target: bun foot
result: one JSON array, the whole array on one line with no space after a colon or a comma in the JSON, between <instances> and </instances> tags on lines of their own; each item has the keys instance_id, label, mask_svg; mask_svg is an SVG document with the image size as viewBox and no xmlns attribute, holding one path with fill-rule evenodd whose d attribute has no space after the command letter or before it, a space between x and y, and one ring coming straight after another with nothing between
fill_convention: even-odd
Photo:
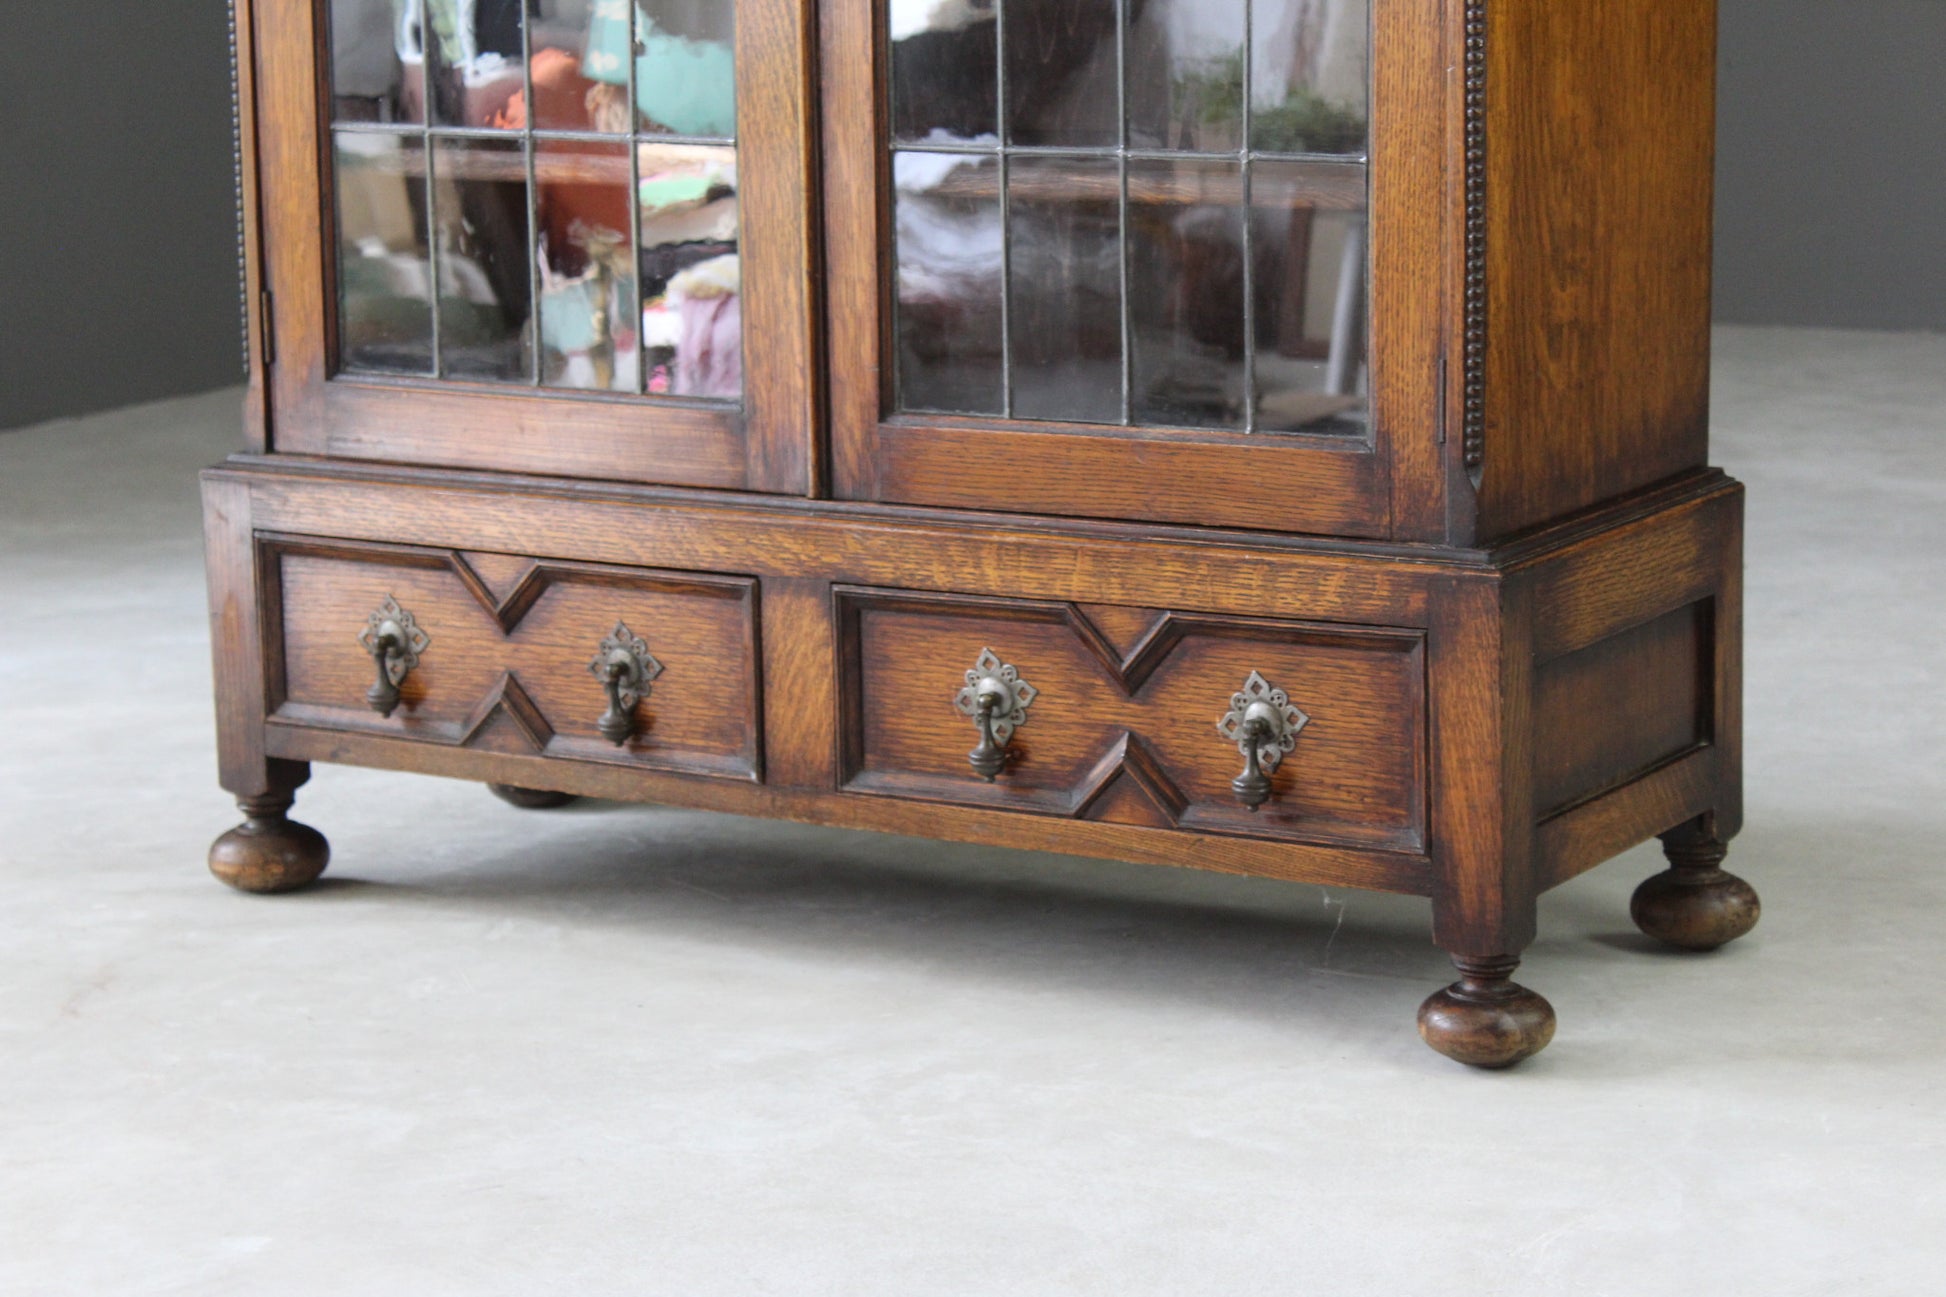
<instances>
[{"instance_id":1,"label":"bun foot","mask_svg":"<svg viewBox=\"0 0 1946 1297\"><path fill-rule=\"evenodd\" d=\"M1540 1051L1553 1039L1556 1021L1552 1006L1542 996L1510 980L1518 959L1454 960L1462 978L1426 999L1418 1013L1419 1032L1426 1043L1441 1054L1470 1066L1491 1069L1506 1068Z\"/></svg>"},{"instance_id":2,"label":"bun foot","mask_svg":"<svg viewBox=\"0 0 1946 1297\"><path fill-rule=\"evenodd\" d=\"M293 799L288 795L238 799L246 821L220 836L211 847L208 860L210 870L219 880L239 890L255 893L283 893L303 888L321 876L329 861L329 846L324 836L311 827L285 818Z\"/></svg>"},{"instance_id":3,"label":"bun foot","mask_svg":"<svg viewBox=\"0 0 1946 1297\"><path fill-rule=\"evenodd\" d=\"M1644 933L1671 946L1694 951L1712 950L1750 932L1760 919L1761 907L1757 894L1747 882L1719 867L1727 854L1727 844L1690 825L1662 836L1670 868L1645 880L1634 892L1630 906L1631 918Z\"/></svg>"},{"instance_id":4,"label":"bun foot","mask_svg":"<svg viewBox=\"0 0 1946 1297\"><path fill-rule=\"evenodd\" d=\"M575 795L556 791L535 789L500 783L488 783L487 788L492 794L511 805L522 809L535 810L564 807L578 800Z\"/></svg>"}]
</instances>

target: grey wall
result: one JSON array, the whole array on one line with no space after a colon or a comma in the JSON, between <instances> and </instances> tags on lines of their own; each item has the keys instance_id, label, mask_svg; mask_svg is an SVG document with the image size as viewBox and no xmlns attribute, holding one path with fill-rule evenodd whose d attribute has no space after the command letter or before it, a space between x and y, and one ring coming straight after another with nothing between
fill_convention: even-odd
<instances>
[{"instance_id":1,"label":"grey wall","mask_svg":"<svg viewBox=\"0 0 1946 1297\"><path fill-rule=\"evenodd\" d=\"M85 4L9 4L0 58L0 365L0 427L227 384L239 375L225 17L223 1L95 0ZM1724 321L1946 331L1946 0L1722 0L1716 313Z\"/></svg>"},{"instance_id":2,"label":"grey wall","mask_svg":"<svg viewBox=\"0 0 1946 1297\"><path fill-rule=\"evenodd\" d=\"M1716 279L1716 318L1728 322L1946 331L1946 0L1721 0Z\"/></svg>"},{"instance_id":3,"label":"grey wall","mask_svg":"<svg viewBox=\"0 0 1946 1297\"><path fill-rule=\"evenodd\" d=\"M0 45L0 361L0 428L236 382L240 374L226 10L222 0L88 0L84 3L7 3Z\"/></svg>"}]
</instances>

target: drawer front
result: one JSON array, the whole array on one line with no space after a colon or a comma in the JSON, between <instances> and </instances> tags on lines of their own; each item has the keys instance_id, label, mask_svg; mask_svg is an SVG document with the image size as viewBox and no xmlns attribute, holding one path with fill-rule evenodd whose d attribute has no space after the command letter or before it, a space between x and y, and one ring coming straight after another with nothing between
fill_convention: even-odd
<instances>
[{"instance_id":1,"label":"drawer front","mask_svg":"<svg viewBox=\"0 0 1946 1297\"><path fill-rule=\"evenodd\" d=\"M1424 851L1426 763L1425 642L1423 632L1135 609L842 587L835 592L839 632L841 784L848 792L913 797L1120 823L1419 852ZM1246 764L1237 739L1218 726L1254 672L1300 713L1293 743L1271 773L1269 800L1252 813L1231 786ZM988 651L1035 691L1007 744L1005 767L990 784L973 771L968 756L980 738L976 722L955 704L977 660Z\"/></svg>"},{"instance_id":2,"label":"drawer front","mask_svg":"<svg viewBox=\"0 0 1946 1297\"><path fill-rule=\"evenodd\" d=\"M386 545L277 538L262 541L271 721L395 736L483 751L568 758L756 780L761 777L757 582L744 577L672 572ZM378 670L360 635L388 599L411 617L426 643L398 686L399 703L388 718L365 701ZM629 733L618 746L599 727L609 702L606 683L591 667L621 625L646 648L647 694L622 713Z\"/></svg>"}]
</instances>

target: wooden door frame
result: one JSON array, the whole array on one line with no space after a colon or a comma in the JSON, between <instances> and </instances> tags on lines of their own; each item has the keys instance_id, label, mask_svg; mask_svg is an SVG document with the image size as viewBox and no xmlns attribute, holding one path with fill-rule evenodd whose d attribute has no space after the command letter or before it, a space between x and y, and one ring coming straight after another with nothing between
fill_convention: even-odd
<instances>
[{"instance_id":1,"label":"wooden door frame","mask_svg":"<svg viewBox=\"0 0 1946 1297\"><path fill-rule=\"evenodd\" d=\"M1458 450L1446 438L1449 411L1457 410L1463 367L1446 359L1464 273L1464 86L1455 76L1464 37L1461 0L1373 0L1370 319L1372 430L1369 439L1084 426L890 412L893 356L885 250L892 236L882 0L821 0L820 25L832 489L839 498L934 506L1206 524L1375 539L1440 540L1447 536L1446 498Z\"/></svg>"},{"instance_id":2,"label":"wooden door frame","mask_svg":"<svg viewBox=\"0 0 1946 1297\"><path fill-rule=\"evenodd\" d=\"M736 22L738 187L745 387L742 408L733 411L644 400L639 397L426 379L335 375L335 296L328 37L323 0L237 0L240 29L254 37L255 133L262 271L275 354L268 368L268 449L289 453L797 494L816 493L820 409L819 304L811 271L817 252L812 8L805 0L738 0Z\"/></svg>"}]
</instances>

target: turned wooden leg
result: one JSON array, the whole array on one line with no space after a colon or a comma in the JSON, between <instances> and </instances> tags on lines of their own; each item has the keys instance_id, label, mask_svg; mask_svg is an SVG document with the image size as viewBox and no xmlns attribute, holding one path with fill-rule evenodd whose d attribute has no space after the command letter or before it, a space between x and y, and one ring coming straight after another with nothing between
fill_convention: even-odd
<instances>
[{"instance_id":1,"label":"turned wooden leg","mask_svg":"<svg viewBox=\"0 0 1946 1297\"><path fill-rule=\"evenodd\" d=\"M1553 1039L1556 1022L1553 1008L1542 996L1510 980L1520 960L1512 956L1477 958L1453 956L1461 979L1427 998L1418 1012L1420 1035L1433 1049L1462 1063L1481 1068L1506 1068L1540 1051Z\"/></svg>"},{"instance_id":2,"label":"turned wooden leg","mask_svg":"<svg viewBox=\"0 0 1946 1297\"><path fill-rule=\"evenodd\" d=\"M556 791L526 788L520 786L488 782L487 787L492 794L511 805L523 809L534 810L564 807L578 800L575 795Z\"/></svg>"},{"instance_id":3,"label":"turned wooden leg","mask_svg":"<svg viewBox=\"0 0 1946 1297\"><path fill-rule=\"evenodd\" d=\"M329 848L326 839L313 828L285 817L294 800L294 790L278 790L259 795L238 797L238 805L246 817L243 823L220 836L209 850L209 869L219 880L240 890L256 893L282 893L302 888L320 877L329 862Z\"/></svg>"},{"instance_id":4,"label":"turned wooden leg","mask_svg":"<svg viewBox=\"0 0 1946 1297\"><path fill-rule=\"evenodd\" d=\"M1660 836L1670 868L1645 880L1634 892L1630 906L1631 918L1644 933L1670 945L1687 950L1709 951L1748 933L1760 919L1761 907L1757 894L1746 881L1720 868L1727 854L1727 843L1716 836L1708 819L1687 824Z\"/></svg>"}]
</instances>

